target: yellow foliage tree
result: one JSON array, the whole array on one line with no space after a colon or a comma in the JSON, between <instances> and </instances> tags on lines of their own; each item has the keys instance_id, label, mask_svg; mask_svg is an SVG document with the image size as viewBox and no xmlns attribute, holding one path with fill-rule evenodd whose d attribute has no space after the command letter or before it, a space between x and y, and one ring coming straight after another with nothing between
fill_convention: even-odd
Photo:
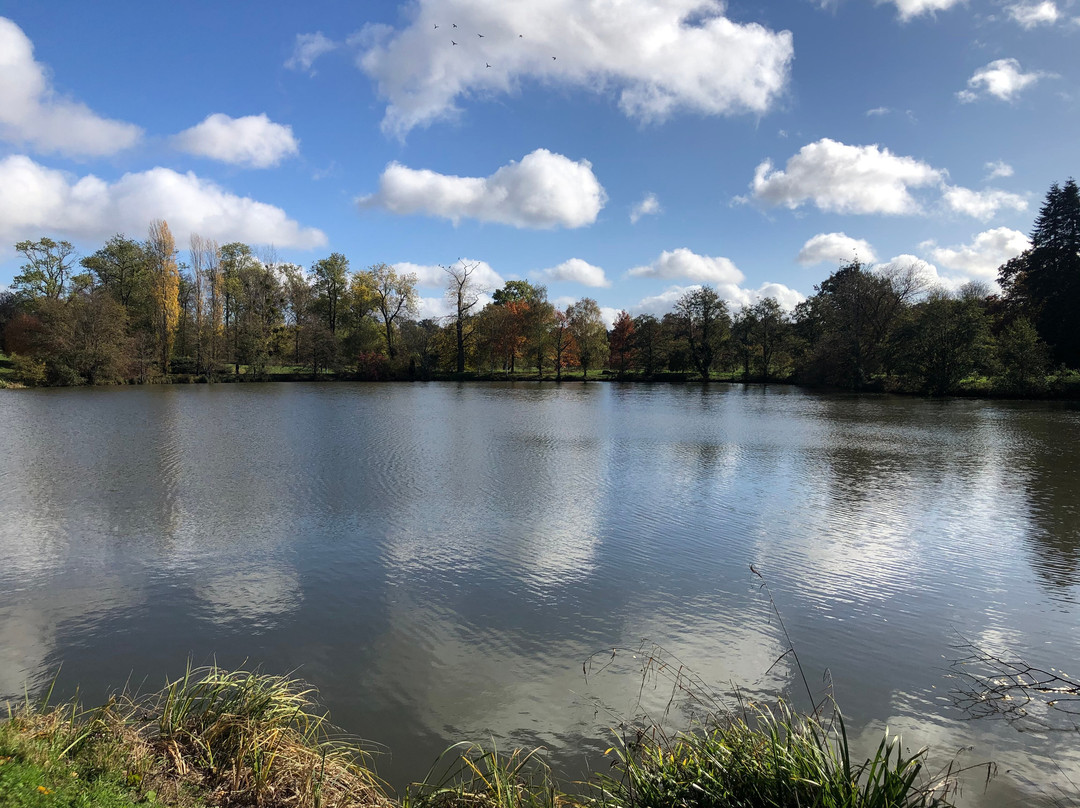
<instances>
[{"instance_id":1,"label":"yellow foliage tree","mask_svg":"<svg viewBox=\"0 0 1080 808\"><path fill-rule=\"evenodd\" d=\"M179 297L179 269L177 264L175 242L166 221L158 219L150 223L147 246L151 259L152 287L151 291L156 341L161 361L161 372L167 375L180 312Z\"/></svg>"}]
</instances>

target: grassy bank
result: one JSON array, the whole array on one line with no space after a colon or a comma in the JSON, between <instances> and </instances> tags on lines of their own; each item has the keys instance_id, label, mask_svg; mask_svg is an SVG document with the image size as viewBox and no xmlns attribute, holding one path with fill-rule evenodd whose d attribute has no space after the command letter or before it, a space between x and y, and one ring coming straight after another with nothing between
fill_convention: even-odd
<instances>
[{"instance_id":1,"label":"grassy bank","mask_svg":"<svg viewBox=\"0 0 1080 808\"><path fill-rule=\"evenodd\" d=\"M608 752L614 763L585 784L558 785L537 751L502 753L472 745L451 746L425 779L395 799L380 780L361 746L335 732L307 686L288 678L212 668L193 672L149 696L121 695L89 711L75 703L53 706L25 702L10 707L0 725L0 806L103 806L260 806L267 808L558 808L589 805L595 808L831 807L948 806L953 778L931 779L925 773L925 751L905 754L897 738L885 736L873 757L856 761L848 745L842 719L835 713L828 722L785 709L712 717L694 731L667 738L655 728L640 728Z\"/></svg>"}]
</instances>

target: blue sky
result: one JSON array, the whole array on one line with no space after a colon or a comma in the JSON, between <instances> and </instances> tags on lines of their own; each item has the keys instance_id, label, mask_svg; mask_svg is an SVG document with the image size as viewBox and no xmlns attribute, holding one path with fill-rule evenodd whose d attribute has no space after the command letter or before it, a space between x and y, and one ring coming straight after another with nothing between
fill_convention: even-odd
<instances>
[{"instance_id":1,"label":"blue sky","mask_svg":"<svg viewBox=\"0 0 1080 808\"><path fill-rule=\"evenodd\" d=\"M0 4L0 285L9 283L21 264L11 245L20 239L67 238L88 255L116 231L142 239L151 218L167 219L184 254L189 234L274 247L276 258L306 265L340 251L358 268L384 261L418 273L426 315L442 311L440 264L481 260L489 287L516 277L546 284L556 303L591 296L609 311L663 312L686 287L709 282L736 306L772 293L790 307L847 258L918 264L931 280L951 288L970 279L992 281L997 265L1021 250L1046 189L1076 173L1080 126L1080 4L1074 0L857 0L718 3L696 0L431 0L411 2L56 2L4 0Z\"/></svg>"}]
</instances>

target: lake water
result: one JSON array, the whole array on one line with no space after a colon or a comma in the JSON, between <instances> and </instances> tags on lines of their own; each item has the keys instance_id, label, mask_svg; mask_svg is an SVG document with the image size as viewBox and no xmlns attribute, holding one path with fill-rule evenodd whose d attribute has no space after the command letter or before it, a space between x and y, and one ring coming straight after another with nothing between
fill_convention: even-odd
<instances>
[{"instance_id":1,"label":"lake water","mask_svg":"<svg viewBox=\"0 0 1080 808\"><path fill-rule=\"evenodd\" d=\"M642 707L658 718L671 692L663 679L642 682L627 652L601 672L613 649L656 643L718 689L740 688L752 699L785 694L803 706L808 700L790 654L783 630L750 564L764 575L816 698L831 688L860 744L875 745L886 725L912 746L930 745L941 762L968 745L962 762L998 761L1003 772L984 791L976 774L963 794L970 805L1019 805L1080 775L1077 733L1020 733L1001 721L969 720L953 703L947 666L962 638L1068 671L1080 656L1080 408L1059 404L819 395L785 387L507 384L339 384L235 385L1 392L0 408L0 696L40 690L63 662L59 688L96 704L129 679L148 691L181 674L188 660L293 673L316 685L336 724L389 750L377 758L378 771L397 786L423 776L436 754L453 741L495 739L501 747L544 745L561 771L573 778L611 742L609 728ZM583 662L600 651L592 676L583 677Z\"/></svg>"}]
</instances>

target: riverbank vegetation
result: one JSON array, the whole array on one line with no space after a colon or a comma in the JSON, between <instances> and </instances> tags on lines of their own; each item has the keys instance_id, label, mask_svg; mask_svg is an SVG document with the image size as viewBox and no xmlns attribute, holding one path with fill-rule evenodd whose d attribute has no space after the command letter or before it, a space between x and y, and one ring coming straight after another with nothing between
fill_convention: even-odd
<instances>
[{"instance_id":1,"label":"riverbank vegetation","mask_svg":"<svg viewBox=\"0 0 1080 808\"><path fill-rule=\"evenodd\" d=\"M838 268L790 313L769 297L734 310L708 286L689 289L664 315L619 313L609 329L595 300L585 297L561 310L548 300L546 287L515 279L496 290L482 288L476 263L444 267L449 317L418 318L417 277L380 262L358 271L338 252L315 262L307 270L240 243L219 244L193 235L185 253L178 250L166 222L153 221L143 242L118 234L91 255L78 259L71 243L44 238L15 245L26 260L10 291L0 294L0 335L7 358L0 385L61 385L274 379L393 379L482 378L783 381L856 390L877 390L938 395L1080 396L1080 337L1073 320L1080 306L1080 193L1074 180L1051 187L1033 227L1031 248L999 268L1000 294L976 282L954 290L930 287L916 265L869 267L854 260Z\"/></svg>"},{"instance_id":2,"label":"riverbank vegetation","mask_svg":"<svg viewBox=\"0 0 1080 808\"><path fill-rule=\"evenodd\" d=\"M797 715L781 703L778 708L711 716L694 730L667 738L657 727L638 727L608 752L614 762L583 784L559 785L537 750L506 753L469 744L450 747L425 778L396 799L379 779L364 748L335 732L307 686L289 678L211 668L189 673L151 696L119 695L100 708L87 710L73 702L58 706L19 704L0 723L0 806L96 806L122 808L139 805L214 806L412 808L557 808L588 805L594 808L785 807L949 806L955 783L951 767L943 778L929 778L925 771L926 751L905 753L898 738L886 734L876 751L864 761L854 757L838 712L828 720Z\"/></svg>"}]
</instances>

